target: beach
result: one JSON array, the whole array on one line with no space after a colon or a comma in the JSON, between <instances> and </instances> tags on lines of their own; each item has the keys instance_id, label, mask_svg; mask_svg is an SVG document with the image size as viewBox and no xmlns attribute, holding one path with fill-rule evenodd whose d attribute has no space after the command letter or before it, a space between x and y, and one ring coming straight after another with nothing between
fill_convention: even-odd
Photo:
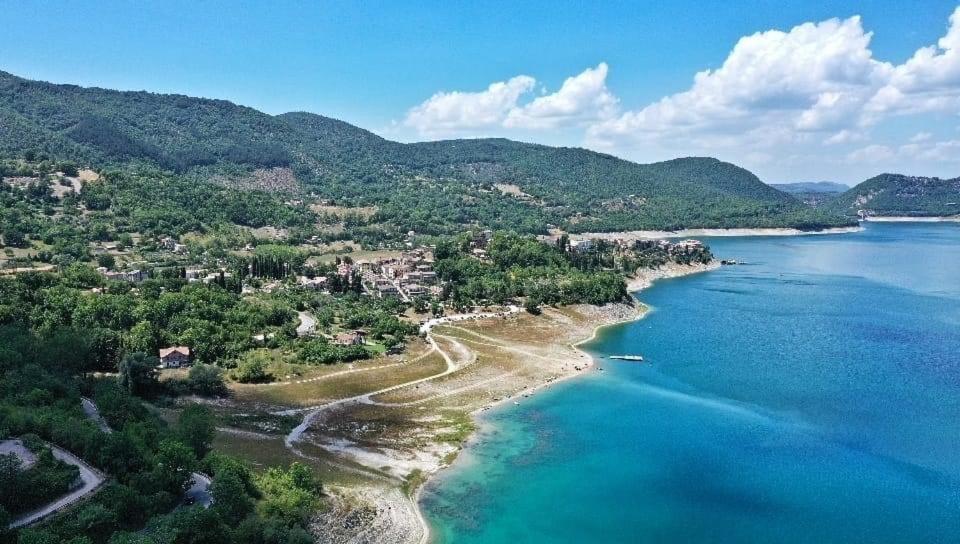
<instances>
[{"instance_id":1,"label":"beach","mask_svg":"<svg viewBox=\"0 0 960 544\"><path fill-rule=\"evenodd\" d=\"M849 233L863 231L861 226L849 226L847 227L837 227L818 230L803 230L791 228L719 228L715 229L705 228L675 230L677 231L646 230L615 232L583 233L570 235L571 240L601 239L608 240L648 240L670 238L703 237L746 237L820 235Z\"/></svg>"},{"instance_id":2,"label":"beach","mask_svg":"<svg viewBox=\"0 0 960 544\"><path fill-rule=\"evenodd\" d=\"M960 222L960 215L955 215L951 216L867 216L862 221L875 222L906 223L914 222L921 223L954 222Z\"/></svg>"},{"instance_id":3,"label":"beach","mask_svg":"<svg viewBox=\"0 0 960 544\"><path fill-rule=\"evenodd\" d=\"M484 413L498 407L526 402L537 392L597 369L595 361L578 346L595 338L601 328L641 318L648 308L638 301L601 306L579 305L560 308L545 307L541 315L510 311L482 317L435 320L427 326L438 349L450 357L452 366L440 377L365 398L363 402L342 403L317 415L303 435L302 451L321 450L341 462L364 471L375 471L384 477L378 482L328 488L335 507L314 519L314 532L322 543L428 543L430 530L419 508L420 493L427 481L454 462L482 422ZM697 266L667 266L657 270L640 272L630 283L630 291L642 290L658 279L704 272L720 265L715 263ZM371 428L388 417L392 428L380 430L375 437L370 432L354 433L356 428ZM459 421L456 440L450 440L451 421Z\"/></svg>"}]
</instances>

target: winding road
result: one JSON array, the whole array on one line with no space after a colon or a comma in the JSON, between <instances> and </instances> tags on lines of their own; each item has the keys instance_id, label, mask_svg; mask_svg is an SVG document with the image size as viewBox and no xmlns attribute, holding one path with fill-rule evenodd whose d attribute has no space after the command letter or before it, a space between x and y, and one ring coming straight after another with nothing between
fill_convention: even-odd
<instances>
[{"instance_id":1,"label":"winding road","mask_svg":"<svg viewBox=\"0 0 960 544\"><path fill-rule=\"evenodd\" d=\"M200 504L205 508L209 508L213 502L212 495L209 490L212 482L209 476L198 472L193 472L191 475L190 486L184 494L184 502L191 504ZM112 434L113 430L99 412L99 409L93 401L85 397L81 397L82 408L86 416L97 424L102 431L107 434Z\"/></svg>"},{"instance_id":2,"label":"winding road","mask_svg":"<svg viewBox=\"0 0 960 544\"><path fill-rule=\"evenodd\" d=\"M67 494L44 506L14 519L10 526L11 530L33 524L71 505L96 491L105 480L105 476L73 454L55 445L48 444L54 457L62 462L76 466L79 470L79 478L81 482L81 486Z\"/></svg>"}]
</instances>

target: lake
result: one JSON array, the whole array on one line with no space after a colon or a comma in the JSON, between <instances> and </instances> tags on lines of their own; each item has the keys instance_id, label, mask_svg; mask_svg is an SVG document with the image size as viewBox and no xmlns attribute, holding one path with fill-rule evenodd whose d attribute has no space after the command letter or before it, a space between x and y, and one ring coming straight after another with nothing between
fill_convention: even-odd
<instances>
[{"instance_id":1,"label":"lake","mask_svg":"<svg viewBox=\"0 0 960 544\"><path fill-rule=\"evenodd\" d=\"M855 543L960 542L960 224L866 224L862 233L830 235L707 239L716 256L745 262L703 274L659 282L638 296L653 309L643 320L604 329L588 347L605 371L564 382L515 406L509 405L485 414L477 438L452 467L427 484L421 502L437 543L633 543L658 542ZM645 364L605 359L610 354L643 354Z\"/></svg>"}]
</instances>

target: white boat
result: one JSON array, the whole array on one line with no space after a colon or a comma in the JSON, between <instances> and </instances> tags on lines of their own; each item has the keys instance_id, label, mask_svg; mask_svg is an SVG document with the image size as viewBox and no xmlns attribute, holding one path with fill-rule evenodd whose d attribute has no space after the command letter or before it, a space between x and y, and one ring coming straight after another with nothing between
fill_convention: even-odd
<instances>
[{"instance_id":1,"label":"white boat","mask_svg":"<svg viewBox=\"0 0 960 544\"><path fill-rule=\"evenodd\" d=\"M607 358L611 359L631 361L644 361L643 357L640 355L611 355Z\"/></svg>"}]
</instances>

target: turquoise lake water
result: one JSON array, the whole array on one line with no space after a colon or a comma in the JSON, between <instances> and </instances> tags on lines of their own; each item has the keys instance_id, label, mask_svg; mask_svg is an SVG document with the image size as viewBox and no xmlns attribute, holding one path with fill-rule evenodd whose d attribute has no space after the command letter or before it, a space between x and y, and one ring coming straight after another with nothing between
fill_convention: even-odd
<instances>
[{"instance_id":1,"label":"turquoise lake water","mask_svg":"<svg viewBox=\"0 0 960 544\"><path fill-rule=\"evenodd\" d=\"M868 224L864 232L840 235L709 239L715 255L747 262L696 276L662 281L639 296L654 309L644 320L605 329L587 349L597 356L642 353L648 362L641 364L599 359L603 371L567 382L487 415L475 442L450 469L428 484L421 502L438 543L661 543L666 542L835 543L960 543L960 224Z\"/></svg>"}]
</instances>

